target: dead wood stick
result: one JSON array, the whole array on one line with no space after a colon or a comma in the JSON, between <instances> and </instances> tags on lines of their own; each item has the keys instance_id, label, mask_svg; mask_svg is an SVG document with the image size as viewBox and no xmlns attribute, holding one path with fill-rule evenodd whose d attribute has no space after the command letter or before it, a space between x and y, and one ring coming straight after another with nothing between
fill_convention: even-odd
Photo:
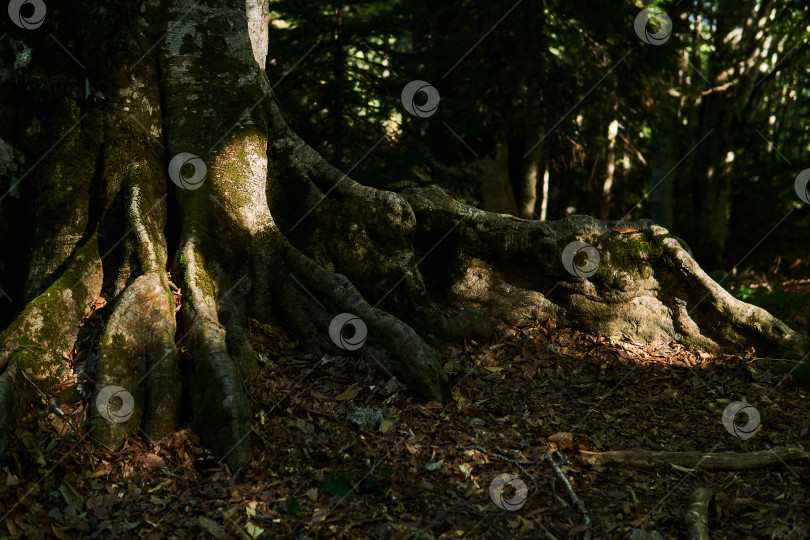
<instances>
[{"instance_id":1,"label":"dead wood stick","mask_svg":"<svg viewBox=\"0 0 810 540\"><path fill-rule=\"evenodd\" d=\"M790 461L810 460L810 452L797 448L774 447L768 450L756 451L743 453L729 452L711 453L689 452L652 451L640 449L600 452L581 451L580 456L583 462L588 465L611 466L648 466L675 465L687 467L699 467L703 469L742 470L764 467L786 463Z\"/></svg>"},{"instance_id":2,"label":"dead wood stick","mask_svg":"<svg viewBox=\"0 0 810 540\"><path fill-rule=\"evenodd\" d=\"M713 490L706 488L698 488L694 492L690 503L685 514L685 520L688 525L688 536L689 540L710 540L708 521L708 510L710 501L713 495Z\"/></svg>"},{"instance_id":3,"label":"dead wood stick","mask_svg":"<svg viewBox=\"0 0 810 540\"><path fill-rule=\"evenodd\" d=\"M590 540L591 536L590 526L591 522L590 514L581 499L576 495L570 482L564 474L552 456L552 450L548 450L544 456L544 462L549 464L556 476L563 484L574 507L582 514L583 523L589 528L585 530L583 540Z\"/></svg>"}]
</instances>

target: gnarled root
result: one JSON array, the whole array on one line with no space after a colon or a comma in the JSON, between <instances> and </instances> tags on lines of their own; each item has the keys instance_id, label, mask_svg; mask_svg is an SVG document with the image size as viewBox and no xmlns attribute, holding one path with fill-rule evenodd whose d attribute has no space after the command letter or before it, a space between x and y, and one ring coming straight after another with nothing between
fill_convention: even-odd
<instances>
[{"instance_id":1,"label":"gnarled root","mask_svg":"<svg viewBox=\"0 0 810 540\"><path fill-rule=\"evenodd\" d=\"M250 460L250 408L237 361L230 356L225 327L220 321L220 312L218 308L228 296L238 293L240 282L230 283L226 276L216 272L212 263L207 264L198 251L194 239L189 238L181 248L176 265L182 287L186 292L183 308L183 318L186 330L185 338L193 356L193 367L191 377L192 427L201 437L203 441L234 469L241 467Z\"/></svg>"},{"instance_id":2,"label":"gnarled root","mask_svg":"<svg viewBox=\"0 0 810 540\"><path fill-rule=\"evenodd\" d=\"M320 343L325 350L333 352L344 352L357 349L366 359L367 363L388 377L395 376L416 393L430 399L443 400L447 398L447 377L441 367L438 352L427 344L411 327L387 312L370 306L350 281L343 275L327 271L290 246L286 259L292 272L289 279L280 281L278 294L279 302L278 306L294 331L300 327L304 336L320 336L317 340L308 339L308 343ZM362 325L354 327L356 332L367 333L367 343L363 335L350 336L344 340L340 333L348 321L335 318L342 313L347 313L362 320ZM302 297L301 286L314 297L308 298Z\"/></svg>"},{"instance_id":3,"label":"gnarled root","mask_svg":"<svg viewBox=\"0 0 810 540\"><path fill-rule=\"evenodd\" d=\"M438 189L407 190L403 194L415 212L418 233L430 243L441 232L455 227L454 237L443 251L440 275L426 273L426 280L441 280L451 291L450 301L462 305L478 305L494 314L515 315L529 313L541 318L553 317L584 330L612 335L624 335L644 341L681 341L711 351L722 347L743 349L753 346L760 350L795 358L805 353L810 345L808 337L794 331L764 310L737 300L704 273L681 241L650 221L626 222L603 222L587 216L574 216L554 222L525 221L514 217L477 210L457 202ZM562 261L564 249L573 241L585 242L599 250L599 260L594 273L582 278L568 271Z\"/></svg>"},{"instance_id":4,"label":"gnarled root","mask_svg":"<svg viewBox=\"0 0 810 540\"><path fill-rule=\"evenodd\" d=\"M35 393L34 385L46 392L62 381L67 374L67 366L62 353L72 350L85 310L101 289L102 275L97 243L95 236L77 251L64 274L43 293L28 304L17 318L0 335L0 422L0 456L5 450L15 423Z\"/></svg>"},{"instance_id":5,"label":"gnarled root","mask_svg":"<svg viewBox=\"0 0 810 540\"><path fill-rule=\"evenodd\" d=\"M91 408L94 414L106 420L96 427L93 438L111 447L118 447L127 435L137 432L141 424L148 438L161 438L173 432L177 425L180 407L180 378L177 350L174 343L175 328L173 302L164 278L155 273L139 276L127 287L116 304L106 325L100 346L100 356ZM118 406L110 401L116 394L123 402Z\"/></svg>"}]
</instances>

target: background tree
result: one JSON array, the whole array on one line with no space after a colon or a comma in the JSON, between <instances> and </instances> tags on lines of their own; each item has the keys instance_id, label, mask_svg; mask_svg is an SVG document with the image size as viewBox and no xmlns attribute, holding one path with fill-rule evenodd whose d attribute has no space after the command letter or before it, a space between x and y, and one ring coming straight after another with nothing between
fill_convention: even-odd
<instances>
[{"instance_id":1,"label":"background tree","mask_svg":"<svg viewBox=\"0 0 810 540\"><path fill-rule=\"evenodd\" d=\"M352 10L353 16L378 34L355 47L360 56L378 59L348 69L358 101L388 117L398 140L358 165L353 174L369 185L399 188L415 184L412 161L431 164L417 172L422 183L441 185L489 209L539 219L543 205L550 219L574 212L615 218L647 216L678 232L693 248L699 261L715 269L740 260L753 245L744 239L761 237L797 202L791 187L807 145L806 129L799 120L809 101L800 80L807 78L807 7L790 2L655 2L645 7L662 10L672 19L673 33L662 46L645 45L628 25L643 6L595 4L584 9L570 3L547 1L542 3L478 2L364 4L366 11ZM437 114L425 119L400 115L397 90L416 77L437 86L443 99ZM306 140L323 149L333 144L323 121L299 120L296 103L290 102L291 121ZM282 2L276 9L277 21L296 20L312 32L326 32L335 16L316 17L313 10L286 11ZM769 260L794 245L791 234L776 230ZM295 53L301 53L316 40L281 28L278 33L298 43ZM352 157L359 159L378 133L372 129ZM781 201L764 211L754 202L764 196ZM728 240L730 230L741 231L739 242ZM473 46L488 31L485 45ZM279 50L278 58L298 57ZM511 191L515 204L502 200ZM303 105L304 117L313 109ZM273 71L280 78L286 68ZM373 78L384 86L368 84Z\"/></svg>"}]
</instances>

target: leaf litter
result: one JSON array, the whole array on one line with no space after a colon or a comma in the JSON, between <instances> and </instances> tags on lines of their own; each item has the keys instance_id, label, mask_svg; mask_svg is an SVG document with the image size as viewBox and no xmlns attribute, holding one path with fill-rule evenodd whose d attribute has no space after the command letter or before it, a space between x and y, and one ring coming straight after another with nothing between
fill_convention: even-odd
<instances>
[{"instance_id":1,"label":"leaf litter","mask_svg":"<svg viewBox=\"0 0 810 540\"><path fill-rule=\"evenodd\" d=\"M250 320L249 333L259 361L259 375L246 383L253 408L252 437L254 459L244 471L230 471L186 428L159 442L132 437L116 452L93 445L74 379L30 407L0 465L0 535L22 538L133 537L157 540L175 538L571 538L682 538L687 531L683 515L696 488L709 487L716 493L709 512L710 533L717 538L803 538L810 534L810 464L803 462L752 470L722 471L676 466L648 468L586 466L579 452L634 449L711 452L748 452L778 447L807 448L810 410L806 388L769 369L776 360L757 358L753 350L741 355L714 356L670 342L649 345L557 328L554 321L525 320L515 324L494 320L497 336L487 343L461 342L443 346L442 356L453 390L449 403L421 402L409 396L396 379L385 379L357 357L307 356L282 329ZM737 400L756 406L762 422L755 436L745 439L730 435L721 422L724 407ZM524 505L512 512L498 507L489 494L492 481L505 472L521 479L528 488ZM566 482L590 513L590 527L568 495ZM543 460L551 454L565 482ZM507 500L517 492L508 486L502 494Z\"/></svg>"}]
</instances>

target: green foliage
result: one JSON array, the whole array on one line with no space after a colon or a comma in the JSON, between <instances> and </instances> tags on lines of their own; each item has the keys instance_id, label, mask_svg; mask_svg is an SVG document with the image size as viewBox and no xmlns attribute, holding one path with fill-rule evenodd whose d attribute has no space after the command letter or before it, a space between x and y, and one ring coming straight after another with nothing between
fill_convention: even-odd
<instances>
[{"instance_id":1,"label":"green foliage","mask_svg":"<svg viewBox=\"0 0 810 540\"><path fill-rule=\"evenodd\" d=\"M317 2L310 0L280 0L272 4L271 38L274 56L268 60L267 73L273 83L285 77L278 95L294 128L306 141L339 168L346 170L359 160L386 133L396 102L389 97L395 93L386 59L386 50L397 28L386 3L369 1L337 2ZM301 69L291 69L299 59L302 64ZM370 156L373 166L376 156Z\"/></svg>"},{"instance_id":2,"label":"green foliage","mask_svg":"<svg viewBox=\"0 0 810 540\"><path fill-rule=\"evenodd\" d=\"M810 114L810 71L800 69L809 49L798 46L806 39L802 24L810 8L775 4L771 16L752 15L750 2L734 7L713 1L695 4L658 0L643 5L661 9L673 20L673 35L660 46L644 44L632 26L642 7L629 3L591 3L586 7L558 0L516 4L511 0L415 0L327 2L278 0L272 3L271 55L266 69L272 83L283 79L277 94L294 129L332 163L362 183L390 190L437 185L470 202L481 200L479 160L505 147L508 155L508 175L514 189L519 185L526 157L536 145L551 177L547 216L555 220L570 211L619 218L632 207L630 218L651 217L689 243L702 265L720 266L725 258L737 260L751 248L750 238L762 238L796 201L792 186L803 149L810 147L810 127L801 120ZM399 102L403 87L413 80L423 80L437 88L441 99L436 113L424 119L410 115ZM782 227L757 251L760 257L784 253L810 241L810 227L797 226L791 236ZM757 44L729 45L741 34L743 40L785 44L772 57L753 54ZM717 228L728 228L728 242L719 250L709 241ZM730 221L711 222L707 218L728 202ZM609 200L603 196L603 183L610 164L615 171ZM726 168L728 193L712 185ZM607 136L610 125L619 125L614 142ZM728 82L722 73L735 73Z\"/></svg>"},{"instance_id":3,"label":"green foliage","mask_svg":"<svg viewBox=\"0 0 810 540\"><path fill-rule=\"evenodd\" d=\"M299 502L291 495L286 498L285 502L286 514L288 520L294 520L299 510Z\"/></svg>"},{"instance_id":4,"label":"green foliage","mask_svg":"<svg viewBox=\"0 0 810 540\"><path fill-rule=\"evenodd\" d=\"M390 489L392 480L393 470L391 467L378 467L366 479L364 483L364 487L369 490L375 491L384 494Z\"/></svg>"},{"instance_id":5,"label":"green foliage","mask_svg":"<svg viewBox=\"0 0 810 540\"><path fill-rule=\"evenodd\" d=\"M322 482L319 487L319 490L333 496L338 496L344 499L348 499L354 494L349 476L337 472L333 470Z\"/></svg>"}]
</instances>

